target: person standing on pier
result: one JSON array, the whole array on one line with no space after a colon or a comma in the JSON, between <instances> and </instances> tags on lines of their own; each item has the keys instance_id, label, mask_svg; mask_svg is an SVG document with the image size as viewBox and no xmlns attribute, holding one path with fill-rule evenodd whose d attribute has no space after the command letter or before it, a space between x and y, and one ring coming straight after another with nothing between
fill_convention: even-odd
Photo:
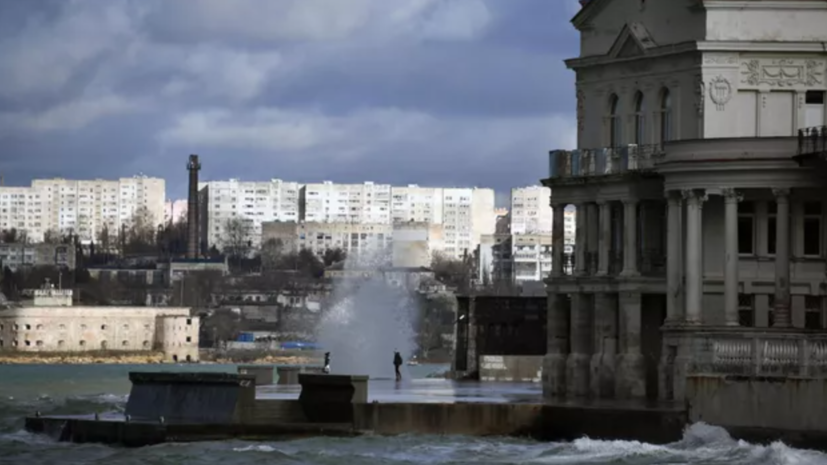
<instances>
[{"instance_id":1,"label":"person standing on pier","mask_svg":"<svg viewBox=\"0 0 827 465\"><path fill-rule=\"evenodd\" d=\"M395 369L396 381L401 381L402 377L401 375L400 368L403 362L402 358L399 352L395 350L394 354L394 358L393 362Z\"/></svg>"},{"instance_id":2,"label":"person standing on pier","mask_svg":"<svg viewBox=\"0 0 827 465\"><path fill-rule=\"evenodd\" d=\"M325 352L324 356L324 360L323 373L328 374L330 373L330 352Z\"/></svg>"}]
</instances>

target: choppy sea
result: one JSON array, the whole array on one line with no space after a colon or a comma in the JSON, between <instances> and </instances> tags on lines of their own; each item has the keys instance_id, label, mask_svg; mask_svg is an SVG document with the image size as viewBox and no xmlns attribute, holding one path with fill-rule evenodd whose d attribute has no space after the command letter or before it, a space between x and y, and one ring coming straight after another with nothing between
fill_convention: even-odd
<instances>
[{"instance_id":1,"label":"choppy sea","mask_svg":"<svg viewBox=\"0 0 827 465\"><path fill-rule=\"evenodd\" d=\"M759 445L733 440L723 429L703 424L688 426L682 441L662 446L629 441L605 441L583 438L570 442L545 443L513 438L479 438L456 436L407 436L389 437L368 436L352 439L319 438L276 442L229 441L163 445L134 449L91 444L80 445L55 442L47 437L29 434L23 430L23 418L39 410L43 414L62 414L120 411L124 409L129 388L127 373L133 370L155 370L159 368L118 365L9 365L0 367L0 464L64 465L77 464L223 464L327 464L331 465L416 464L609 464L680 464L715 465L764 464L772 465L793 464L810 465L827 464L827 455L819 452L795 449L778 442L768 445ZM233 366L203 365L184 369L235 371Z\"/></svg>"}]
</instances>

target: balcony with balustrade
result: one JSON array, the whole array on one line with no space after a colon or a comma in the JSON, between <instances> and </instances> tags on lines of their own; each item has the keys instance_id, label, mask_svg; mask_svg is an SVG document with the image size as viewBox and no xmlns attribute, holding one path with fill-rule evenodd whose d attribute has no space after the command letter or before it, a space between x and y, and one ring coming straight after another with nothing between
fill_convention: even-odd
<instances>
[{"instance_id":1,"label":"balcony with balustrade","mask_svg":"<svg viewBox=\"0 0 827 465\"><path fill-rule=\"evenodd\" d=\"M556 150L549 152L549 174L548 183L562 185L584 183L588 181L607 180L621 178L629 176L645 176L654 173L655 163L662 155L661 145L640 145L630 144L622 147L612 147L592 149L562 150Z\"/></svg>"},{"instance_id":2,"label":"balcony with balustrade","mask_svg":"<svg viewBox=\"0 0 827 465\"><path fill-rule=\"evenodd\" d=\"M816 166L827 167L827 126L806 128L798 130L798 146L796 154L793 158L802 166Z\"/></svg>"}]
</instances>

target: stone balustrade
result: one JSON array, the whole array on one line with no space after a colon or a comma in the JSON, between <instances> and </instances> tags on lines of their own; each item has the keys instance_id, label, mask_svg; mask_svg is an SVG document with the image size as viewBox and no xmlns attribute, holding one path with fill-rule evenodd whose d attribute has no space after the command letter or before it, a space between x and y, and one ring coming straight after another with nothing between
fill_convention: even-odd
<instances>
[{"instance_id":1,"label":"stone balustrade","mask_svg":"<svg viewBox=\"0 0 827 465\"><path fill-rule=\"evenodd\" d=\"M827 334L802 331L749 328L707 330L698 331L693 337L694 355L688 371L692 373L719 374L764 377L778 377L793 376L811 378L827 378Z\"/></svg>"}]
</instances>

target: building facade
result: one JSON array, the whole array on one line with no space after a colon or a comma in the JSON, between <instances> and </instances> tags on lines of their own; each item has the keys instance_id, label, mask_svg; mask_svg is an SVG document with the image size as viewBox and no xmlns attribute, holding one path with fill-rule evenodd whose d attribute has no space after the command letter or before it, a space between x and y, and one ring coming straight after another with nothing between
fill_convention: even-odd
<instances>
[{"instance_id":1,"label":"building facade","mask_svg":"<svg viewBox=\"0 0 827 465\"><path fill-rule=\"evenodd\" d=\"M188 204L188 199L179 199L177 200L170 200L165 202L164 223L166 224L183 222L187 222Z\"/></svg>"},{"instance_id":2,"label":"building facade","mask_svg":"<svg viewBox=\"0 0 827 465\"><path fill-rule=\"evenodd\" d=\"M51 287L35 291L34 306L0 309L0 351L49 353L108 352L139 352L162 351L167 361L173 362L198 361L199 318L191 315L189 308L159 307L75 307L71 305L73 291Z\"/></svg>"},{"instance_id":3,"label":"building facade","mask_svg":"<svg viewBox=\"0 0 827 465\"><path fill-rule=\"evenodd\" d=\"M262 235L261 223L273 221L297 221L299 217L299 184L275 179L265 182L245 182L234 179L226 181L199 182L199 205L201 209L202 241L211 246L222 248L228 240L228 234L238 234L237 232L229 233L228 228L232 223L239 222L243 225L243 229L253 246L259 246Z\"/></svg>"},{"instance_id":4,"label":"building facade","mask_svg":"<svg viewBox=\"0 0 827 465\"><path fill-rule=\"evenodd\" d=\"M330 181L319 183L302 185L300 197L301 210L300 219L307 222L329 222L391 224L391 186L387 184L376 184L372 182L366 182L362 184L337 184Z\"/></svg>"},{"instance_id":5,"label":"building facade","mask_svg":"<svg viewBox=\"0 0 827 465\"><path fill-rule=\"evenodd\" d=\"M512 234L550 234L552 230L552 223L553 217L551 205L551 189L543 186L530 186L511 189L510 230Z\"/></svg>"},{"instance_id":6,"label":"building facade","mask_svg":"<svg viewBox=\"0 0 827 465\"><path fill-rule=\"evenodd\" d=\"M669 2L626 0L591 0L572 20L581 33L580 56L565 63L576 72L578 150L550 152L550 177L543 182L554 191L553 269L548 280L549 310L549 343L544 369L544 391L548 397L575 397L684 399L687 373L699 367L745 369L753 362L800 365L793 338L803 339L800 329L825 329L825 185L815 170L797 165L797 130L824 123L827 57L820 43L826 40L827 3L815 1L781 2L695 2L694 6L677 8ZM564 207L577 206L575 262L571 274L562 265ZM775 328L771 334L751 328ZM812 352L820 364L824 354Z\"/></svg>"},{"instance_id":7,"label":"building facade","mask_svg":"<svg viewBox=\"0 0 827 465\"><path fill-rule=\"evenodd\" d=\"M75 269L76 248L70 244L32 243L0 243L0 269L7 267L12 271L16 271L23 268L39 266L53 266L68 269Z\"/></svg>"},{"instance_id":8,"label":"building facade","mask_svg":"<svg viewBox=\"0 0 827 465\"><path fill-rule=\"evenodd\" d=\"M163 221L165 214L165 183L164 179L141 176L116 180L71 180L59 178L33 180L30 187L0 187L0 229L15 229L24 233L28 241L41 242L47 235L76 234L82 243L99 242L101 231L108 230L113 236L123 227L129 227L137 221L154 228Z\"/></svg>"}]
</instances>

